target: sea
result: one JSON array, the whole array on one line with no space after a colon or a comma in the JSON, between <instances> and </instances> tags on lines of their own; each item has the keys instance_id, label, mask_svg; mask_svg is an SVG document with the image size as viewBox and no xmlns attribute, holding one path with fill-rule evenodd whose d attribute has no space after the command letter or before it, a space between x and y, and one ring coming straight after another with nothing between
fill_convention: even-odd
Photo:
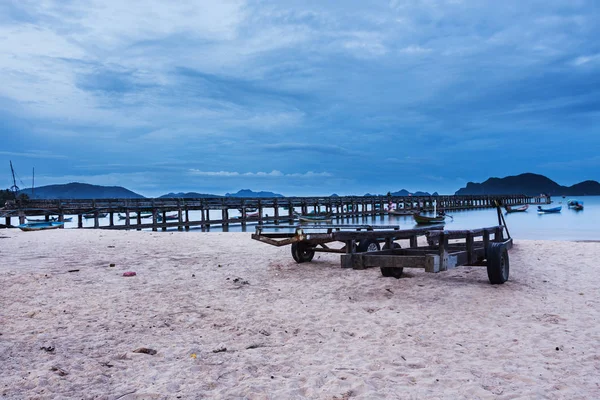
<instances>
[{"instance_id":1,"label":"sea","mask_svg":"<svg viewBox=\"0 0 600 400\"><path fill-rule=\"evenodd\" d=\"M571 240L575 241L600 240L600 196L580 196L575 198L584 202L584 210L578 211L568 208L567 201L573 197L554 197L551 204L543 206L548 208L562 206L561 212L554 214L538 214L536 205L530 205L528 211L507 214L503 213L510 235L515 239L540 240ZM446 220L445 229L449 230L458 229L473 229L497 225L498 221L496 209L477 209L471 210L447 212L449 216ZM398 225L402 229L411 229L424 226L415 224L411 216L382 215L373 217L338 218L333 220L332 224ZM254 232L258 224L249 222L244 228L239 224L231 224L226 230L230 232ZM65 222L65 228L77 228L77 216L73 216L72 222ZM210 215L211 219L216 220L221 218L221 210L213 210ZM189 220L200 220L200 212L191 211ZM219 225L212 225L209 231L214 232L223 232L223 227ZM84 220L84 227L93 227L94 219ZM119 220L115 214L114 222L118 225L124 225L125 221ZM108 225L108 217L100 219L100 225ZM275 210L265 209L262 213L273 215ZM190 232L202 232L201 228L197 227L190 230ZM279 209L280 215L287 215L287 210ZM237 212L231 211L231 217L235 216ZM289 230L284 228L277 230L282 231ZM178 230L170 227L169 231ZM296 211L300 212L299 207Z\"/></svg>"}]
</instances>

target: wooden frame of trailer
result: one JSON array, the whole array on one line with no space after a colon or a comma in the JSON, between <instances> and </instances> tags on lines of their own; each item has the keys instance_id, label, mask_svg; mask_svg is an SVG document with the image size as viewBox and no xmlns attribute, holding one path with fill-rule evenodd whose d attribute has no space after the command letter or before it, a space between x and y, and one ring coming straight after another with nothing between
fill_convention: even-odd
<instances>
[{"instance_id":1,"label":"wooden frame of trailer","mask_svg":"<svg viewBox=\"0 0 600 400\"><path fill-rule=\"evenodd\" d=\"M473 265L486 266L489 280L493 284L503 283L508 279L509 271L508 251L513 243L500 210L498 212L499 225L495 226L470 230L444 230L439 227L405 230L400 230L398 226L342 225L288 226L259 226L251 238L275 246L292 245L292 256L299 263L311 261L316 252L328 252L341 253L341 268L365 269L371 267L379 267L384 276L400 278L404 268L421 268L428 272L437 273L463 265ZM268 232L276 228L294 228L294 233ZM419 247L417 239L421 236L426 236L428 245ZM343 248L331 248L327 244L332 242L344 242ZM408 240L409 247L402 248L397 240ZM507 238L503 237L506 230ZM382 242L384 249L380 249Z\"/></svg>"}]
</instances>

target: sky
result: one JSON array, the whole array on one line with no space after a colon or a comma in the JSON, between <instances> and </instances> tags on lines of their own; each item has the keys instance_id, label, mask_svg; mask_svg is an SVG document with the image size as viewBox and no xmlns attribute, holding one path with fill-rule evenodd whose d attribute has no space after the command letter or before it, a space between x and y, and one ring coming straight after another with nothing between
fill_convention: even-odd
<instances>
[{"instance_id":1,"label":"sky","mask_svg":"<svg viewBox=\"0 0 600 400\"><path fill-rule=\"evenodd\" d=\"M600 4L595 0L500 0L359 0L212 0L143 0L1 0L0 5L0 188L12 186L9 160L14 164L19 188L31 187L35 168L35 186L76 182L122 186L148 197L174 192L227 193L245 189L271 191L289 196L382 194L402 189L450 194L471 182L529 172L542 174L565 186L600 177Z\"/></svg>"}]
</instances>

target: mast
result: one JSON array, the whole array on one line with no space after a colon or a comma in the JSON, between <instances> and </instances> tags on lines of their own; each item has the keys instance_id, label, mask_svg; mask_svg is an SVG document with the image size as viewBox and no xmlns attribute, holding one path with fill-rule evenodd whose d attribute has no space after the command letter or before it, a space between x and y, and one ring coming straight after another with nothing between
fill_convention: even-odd
<instances>
[{"instance_id":1,"label":"mast","mask_svg":"<svg viewBox=\"0 0 600 400\"><path fill-rule=\"evenodd\" d=\"M10 164L13 181L13 186L9 189L14 192L13 193L15 200L16 200L19 189L16 183L15 175L14 170L12 163L12 161L10 161Z\"/></svg>"}]
</instances>

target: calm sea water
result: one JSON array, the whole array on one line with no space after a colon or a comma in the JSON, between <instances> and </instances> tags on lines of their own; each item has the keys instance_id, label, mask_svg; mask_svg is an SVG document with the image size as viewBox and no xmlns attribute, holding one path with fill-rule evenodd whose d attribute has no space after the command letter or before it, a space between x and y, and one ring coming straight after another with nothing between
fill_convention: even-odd
<instances>
[{"instance_id":1,"label":"calm sea water","mask_svg":"<svg viewBox=\"0 0 600 400\"><path fill-rule=\"evenodd\" d=\"M577 211L568 208L566 203L569 198L554 197L551 207L562 205L562 212L557 214L538 214L536 210L538 206L530 205L528 211L519 213L504 214L508 229L512 237L516 239L547 240L600 240L600 196L582 196L576 198L584 202L585 210ZM471 229L497 225L497 217L495 209L473 210L448 212L454 218L447 218L446 229ZM357 224L400 225L401 229L409 229L417 227L412 217L383 215L375 217L348 218L333 220L333 224ZM229 227L229 232L239 232L244 231L240 225L234 224ZM65 224L65 228L77 228L77 217L73 216L73 221ZM220 210L213 210L211 214L211 219L220 219L221 215ZM190 212L190 220L200 220L200 212ZM248 224L245 231L253 232L257 224ZM93 227L93 220L84 220L84 227ZM213 225L209 231L222 231L221 226ZM273 209L264 209L265 214L273 215ZM108 225L108 217L100 221L102 225ZM124 221L119 221L115 215L115 224L124 225ZM288 214L286 210L280 209L280 215ZM201 231L200 229L192 229L191 233Z\"/></svg>"}]
</instances>

